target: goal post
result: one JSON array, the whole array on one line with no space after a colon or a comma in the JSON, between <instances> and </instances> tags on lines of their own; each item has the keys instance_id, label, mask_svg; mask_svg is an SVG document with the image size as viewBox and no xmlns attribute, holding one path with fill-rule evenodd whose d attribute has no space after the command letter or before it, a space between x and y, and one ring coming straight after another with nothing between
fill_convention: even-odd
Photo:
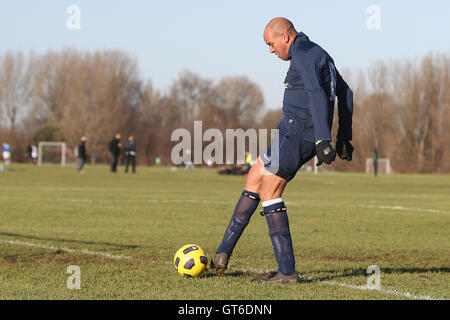
<instances>
[{"instance_id":1,"label":"goal post","mask_svg":"<svg viewBox=\"0 0 450 320\"><path fill-rule=\"evenodd\" d=\"M377 164L377 173L380 174L392 174L393 172L390 162L390 158L379 158ZM366 174L374 174L374 163L372 158L366 158Z\"/></svg>"},{"instance_id":2,"label":"goal post","mask_svg":"<svg viewBox=\"0 0 450 320\"><path fill-rule=\"evenodd\" d=\"M62 166L66 166L66 154L67 148L65 142L43 141L38 143L38 165L42 165L44 163L58 163Z\"/></svg>"}]
</instances>

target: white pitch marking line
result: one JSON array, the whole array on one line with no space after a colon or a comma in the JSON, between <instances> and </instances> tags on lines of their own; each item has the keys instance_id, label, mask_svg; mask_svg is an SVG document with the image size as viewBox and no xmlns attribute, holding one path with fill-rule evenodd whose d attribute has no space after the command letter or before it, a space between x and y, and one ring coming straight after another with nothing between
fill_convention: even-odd
<instances>
[{"instance_id":1,"label":"white pitch marking line","mask_svg":"<svg viewBox=\"0 0 450 320\"><path fill-rule=\"evenodd\" d=\"M338 282L334 281L321 280L316 278L304 277L308 280L312 282L317 282L321 284L329 285L334 286L338 286L356 290L369 291L375 291L380 293L385 294L395 295L417 300L448 300L443 298L438 298L428 295L420 295L414 294L404 291L400 291L392 289L383 288L377 289L371 288L366 285L355 285L343 283ZM274 270L264 270L258 269L251 268L247 269L234 269L234 270L243 272L247 272L268 273Z\"/></svg>"},{"instance_id":2,"label":"white pitch marking line","mask_svg":"<svg viewBox=\"0 0 450 320\"><path fill-rule=\"evenodd\" d=\"M306 278L314 282L318 282L324 284L343 287L352 289L361 290L370 290L375 291L386 294L390 294L394 295L401 296L412 299L425 300L447 300L440 298L436 298L429 295L418 295L407 292L401 292L396 290L388 289L376 289L370 288L365 285L360 286L336 282L334 281L322 281L318 279L312 278ZM55 251L61 251L69 253L73 253L80 252L84 254L103 256L108 258L115 259L127 259L129 260L133 258L129 256L118 255L114 255L107 253L102 252L90 251L86 249L81 250L81 251L64 247L58 247L26 242L15 240L1 240L0 238L0 242L8 244L42 248ZM247 272L271 272L266 270L251 269L243 270L239 270L235 269L238 271Z\"/></svg>"},{"instance_id":3,"label":"white pitch marking line","mask_svg":"<svg viewBox=\"0 0 450 320\"><path fill-rule=\"evenodd\" d=\"M418 295L407 292L397 291L399 290L387 289L383 288L377 289L371 288L366 285L354 285L332 281L318 281L318 282L326 284L335 286L339 286L351 289L362 290L376 291L384 294L388 294L406 297L407 298L418 300L443 300L445 299L437 298L433 297L429 295Z\"/></svg>"},{"instance_id":4,"label":"white pitch marking line","mask_svg":"<svg viewBox=\"0 0 450 320\"><path fill-rule=\"evenodd\" d=\"M379 206L373 205L360 205L360 207L372 208L387 209L405 211L420 211L434 213L445 213L442 211L433 209L413 208L408 208L400 206L391 206L377 205Z\"/></svg>"},{"instance_id":5,"label":"white pitch marking line","mask_svg":"<svg viewBox=\"0 0 450 320\"><path fill-rule=\"evenodd\" d=\"M120 200L108 200L102 199L98 200L88 199L61 198L35 199L30 198L32 199L27 199L28 202L32 201L39 202L45 201L52 202L61 202L84 203L90 203L88 204L97 203L115 204L126 203L184 203L217 204L235 204L237 201L227 200L192 200L188 199L184 200L178 199L155 199L133 200L122 199ZM0 197L0 200L12 200L12 198L8 197Z\"/></svg>"},{"instance_id":6,"label":"white pitch marking line","mask_svg":"<svg viewBox=\"0 0 450 320\"><path fill-rule=\"evenodd\" d=\"M129 256L117 255L113 255L109 253L104 252L92 251L86 249L80 250L72 249L64 247L58 247L52 246L33 243L20 241L16 240L0 240L0 243L4 243L14 245L20 245L24 246L41 248L56 251L61 251L69 253L80 253L90 255L101 256L113 259L119 260L123 259L130 260L133 258Z\"/></svg>"},{"instance_id":7,"label":"white pitch marking line","mask_svg":"<svg viewBox=\"0 0 450 320\"><path fill-rule=\"evenodd\" d=\"M51 202L61 202L84 203L105 203L109 204L132 203L187 203L210 204L235 204L237 201L229 200L201 200L187 199L183 200L179 199L155 199L133 200L108 200L100 199L102 200L85 199L57 198L53 199L49 198L47 199L27 199L27 201L37 201L41 202L44 200ZM435 213L449 213L448 211L436 210L437 209L415 208L408 208L400 206L372 205L360 205L351 205L357 207L371 208L395 210L402 211L413 211ZM286 201L284 202L288 205L292 205L297 206L306 205L311 203L311 201L298 202ZM315 206L329 206L326 204L314 203ZM0 197L0 200L11 200L11 198L7 197Z\"/></svg>"}]
</instances>

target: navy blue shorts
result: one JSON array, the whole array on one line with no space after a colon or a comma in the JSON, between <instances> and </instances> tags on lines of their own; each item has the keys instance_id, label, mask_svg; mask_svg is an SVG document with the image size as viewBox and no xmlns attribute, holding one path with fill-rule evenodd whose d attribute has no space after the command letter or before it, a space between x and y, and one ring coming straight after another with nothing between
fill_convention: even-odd
<instances>
[{"instance_id":1,"label":"navy blue shorts","mask_svg":"<svg viewBox=\"0 0 450 320\"><path fill-rule=\"evenodd\" d=\"M266 151L260 155L265 167L268 171L289 181L294 178L297 172L301 167L305 163L312 159L316 154L316 149L314 139L314 130L311 120L299 120L286 114L277 127L278 131L278 141L273 136L271 144Z\"/></svg>"}]
</instances>

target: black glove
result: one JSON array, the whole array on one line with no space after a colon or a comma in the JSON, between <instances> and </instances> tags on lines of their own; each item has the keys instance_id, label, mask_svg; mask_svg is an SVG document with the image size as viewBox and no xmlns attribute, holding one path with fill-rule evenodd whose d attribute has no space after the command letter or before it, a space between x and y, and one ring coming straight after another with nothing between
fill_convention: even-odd
<instances>
[{"instance_id":1,"label":"black glove","mask_svg":"<svg viewBox=\"0 0 450 320\"><path fill-rule=\"evenodd\" d=\"M336 152L329 142L330 141L323 141L319 142L316 146L316 147L318 162L315 166L319 166L324 162L327 164L331 164L331 162L335 160L336 154Z\"/></svg>"},{"instance_id":2,"label":"black glove","mask_svg":"<svg viewBox=\"0 0 450 320\"><path fill-rule=\"evenodd\" d=\"M347 140L337 140L336 145L336 151L339 157L344 160L351 161L352 159L352 154L354 150L354 148L351 143Z\"/></svg>"}]
</instances>

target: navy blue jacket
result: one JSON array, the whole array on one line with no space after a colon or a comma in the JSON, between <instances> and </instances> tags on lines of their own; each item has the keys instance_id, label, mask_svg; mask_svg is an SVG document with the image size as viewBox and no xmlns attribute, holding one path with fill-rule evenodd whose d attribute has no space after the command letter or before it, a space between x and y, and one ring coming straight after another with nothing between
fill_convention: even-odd
<instances>
[{"instance_id":1,"label":"navy blue jacket","mask_svg":"<svg viewBox=\"0 0 450 320\"><path fill-rule=\"evenodd\" d=\"M305 120L312 123L313 130L306 130L304 139L313 142L324 140L332 141L331 130L336 95L338 100L339 127L336 139L352 140L353 93L336 68L333 60L325 50L310 40L304 33L300 32L291 44L289 50L290 66L285 79L285 90L283 104L283 112L300 120Z\"/></svg>"},{"instance_id":2,"label":"navy blue jacket","mask_svg":"<svg viewBox=\"0 0 450 320\"><path fill-rule=\"evenodd\" d=\"M109 150L113 156L119 156L120 152L120 148L119 146L120 140L115 138L111 140L109 144Z\"/></svg>"},{"instance_id":3,"label":"navy blue jacket","mask_svg":"<svg viewBox=\"0 0 450 320\"><path fill-rule=\"evenodd\" d=\"M78 146L78 157L85 160L87 159L85 143L83 140Z\"/></svg>"},{"instance_id":4,"label":"navy blue jacket","mask_svg":"<svg viewBox=\"0 0 450 320\"><path fill-rule=\"evenodd\" d=\"M135 140L127 140L124 145L124 147L125 155L128 156L128 155L135 156L136 154L136 144Z\"/></svg>"}]
</instances>

